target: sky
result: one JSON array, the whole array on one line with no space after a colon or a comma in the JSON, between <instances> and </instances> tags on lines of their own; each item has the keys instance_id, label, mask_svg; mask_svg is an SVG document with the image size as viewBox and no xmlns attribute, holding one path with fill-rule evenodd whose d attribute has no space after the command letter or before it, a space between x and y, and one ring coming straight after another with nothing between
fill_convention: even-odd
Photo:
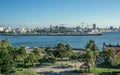
<instances>
[{"instance_id":1,"label":"sky","mask_svg":"<svg viewBox=\"0 0 120 75\"><path fill-rule=\"evenodd\" d=\"M77 26L77 25L81 26L81 23L84 23L85 27L86 25L90 25L91 26L94 22L99 27L107 27L111 26L118 27L120 26L120 0L0 0L0 25L14 27L47 27L51 25L56 25L63 24L66 26Z\"/></svg>"}]
</instances>

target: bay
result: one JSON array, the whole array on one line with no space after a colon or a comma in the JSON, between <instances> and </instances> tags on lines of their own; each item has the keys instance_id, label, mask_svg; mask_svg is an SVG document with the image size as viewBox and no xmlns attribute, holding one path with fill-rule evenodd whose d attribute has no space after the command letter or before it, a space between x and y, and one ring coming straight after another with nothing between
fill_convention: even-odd
<instances>
[{"instance_id":1,"label":"bay","mask_svg":"<svg viewBox=\"0 0 120 75\"><path fill-rule=\"evenodd\" d=\"M85 46L90 39L94 40L99 49L102 50L103 44L104 41L106 44L110 44L115 45L120 44L120 32L110 32L108 33L103 33L103 35L99 36L0 36L0 40L4 39L2 38L7 38L13 46L19 46L24 45L30 47L43 47L50 46L54 47L57 43L61 43L60 42L65 44L68 43L74 48L85 48Z\"/></svg>"}]
</instances>

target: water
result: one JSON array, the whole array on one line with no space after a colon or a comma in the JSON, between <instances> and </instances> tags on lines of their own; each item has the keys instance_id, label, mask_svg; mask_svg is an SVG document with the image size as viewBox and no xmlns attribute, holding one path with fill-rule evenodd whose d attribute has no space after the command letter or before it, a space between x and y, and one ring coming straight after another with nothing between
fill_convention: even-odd
<instances>
[{"instance_id":1,"label":"water","mask_svg":"<svg viewBox=\"0 0 120 75\"><path fill-rule=\"evenodd\" d=\"M113 32L109 33L105 33L101 36L0 36L0 40L4 38L6 38L10 41L13 46L18 46L23 45L31 47L37 47L35 46L39 47L43 47L50 46L54 47L57 43L61 42L62 43L66 43L64 44L68 43L74 48L84 48L86 44L90 39L94 40L99 49L102 49L103 45L103 42L106 42L106 44L110 44L110 43L115 45L120 44L120 32Z\"/></svg>"}]
</instances>

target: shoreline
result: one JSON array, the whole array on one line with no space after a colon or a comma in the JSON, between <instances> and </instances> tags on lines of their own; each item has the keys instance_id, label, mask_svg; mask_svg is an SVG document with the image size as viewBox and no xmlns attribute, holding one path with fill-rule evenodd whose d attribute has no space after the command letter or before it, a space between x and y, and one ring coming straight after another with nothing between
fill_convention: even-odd
<instances>
[{"instance_id":1,"label":"shoreline","mask_svg":"<svg viewBox=\"0 0 120 75\"><path fill-rule=\"evenodd\" d=\"M0 36L101 36L102 34L103 33L90 34L18 34L6 33L0 33Z\"/></svg>"}]
</instances>

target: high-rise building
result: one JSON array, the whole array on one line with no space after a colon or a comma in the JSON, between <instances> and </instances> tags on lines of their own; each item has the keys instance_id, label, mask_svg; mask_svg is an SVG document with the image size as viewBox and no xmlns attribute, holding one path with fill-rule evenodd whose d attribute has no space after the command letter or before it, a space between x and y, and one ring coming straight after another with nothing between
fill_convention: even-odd
<instances>
[{"instance_id":1,"label":"high-rise building","mask_svg":"<svg viewBox=\"0 0 120 75\"><path fill-rule=\"evenodd\" d=\"M113 26L110 26L110 30L113 30L114 29Z\"/></svg>"},{"instance_id":2,"label":"high-rise building","mask_svg":"<svg viewBox=\"0 0 120 75\"><path fill-rule=\"evenodd\" d=\"M93 29L96 29L96 24L94 23L93 25Z\"/></svg>"}]
</instances>

